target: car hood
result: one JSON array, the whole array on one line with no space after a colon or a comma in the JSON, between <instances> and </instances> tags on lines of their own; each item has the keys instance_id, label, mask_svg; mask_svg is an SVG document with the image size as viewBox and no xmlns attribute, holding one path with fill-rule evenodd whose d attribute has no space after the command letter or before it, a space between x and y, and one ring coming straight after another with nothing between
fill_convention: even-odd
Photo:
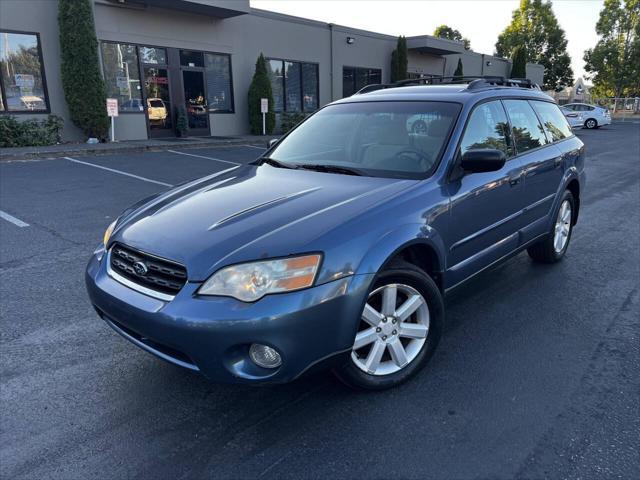
<instances>
[{"instance_id":1,"label":"car hood","mask_svg":"<svg viewBox=\"0 0 640 480\"><path fill-rule=\"evenodd\" d=\"M265 165L261 166L243 166L178 187L162 194L126 215L112 236L113 241L120 242L146 252L182 263L186 266L190 281L203 281L211 274L223 266L239 262L308 252L314 239L372 206L400 192L417 181L342 175L301 170L285 169Z\"/></svg>"}]
</instances>

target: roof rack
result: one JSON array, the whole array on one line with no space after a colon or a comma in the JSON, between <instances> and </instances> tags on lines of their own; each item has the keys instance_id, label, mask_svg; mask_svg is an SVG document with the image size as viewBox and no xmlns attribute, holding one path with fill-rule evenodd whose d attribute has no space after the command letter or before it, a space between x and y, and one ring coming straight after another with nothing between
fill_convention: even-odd
<instances>
[{"instance_id":1,"label":"roof rack","mask_svg":"<svg viewBox=\"0 0 640 480\"><path fill-rule=\"evenodd\" d=\"M446 77L435 75L427 75L419 78L402 80L391 84L373 84L367 85L357 91L354 95L363 94L378 90L392 88L414 85L439 85L468 84L467 90L476 90L489 87L496 86L528 88L541 90L538 85L525 78L510 78L506 79L500 76L454 76Z\"/></svg>"}]
</instances>

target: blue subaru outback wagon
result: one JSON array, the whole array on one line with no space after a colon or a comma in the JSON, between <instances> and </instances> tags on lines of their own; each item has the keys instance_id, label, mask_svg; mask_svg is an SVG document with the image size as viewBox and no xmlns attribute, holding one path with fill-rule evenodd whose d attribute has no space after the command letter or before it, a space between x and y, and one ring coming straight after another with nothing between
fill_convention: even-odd
<instances>
[{"instance_id":1,"label":"blue subaru outback wagon","mask_svg":"<svg viewBox=\"0 0 640 480\"><path fill-rule=\"evenodd\" d=\"M331 367L347 385L376 390L393 386L416 374L431 358L444 328L443 295L478 273L525 249L534 262L554 263L565 255L577 220L584 181L584 147L553 100L528 82L488 78L457 83L381 85L325 106L268 149L260 159L188 183L135 204L110 225L86 269L87 291L98 314L118 333L141 348L165 360L223 382L274 383L290 381L311 370Z\"/></svg>"}]
</instances>

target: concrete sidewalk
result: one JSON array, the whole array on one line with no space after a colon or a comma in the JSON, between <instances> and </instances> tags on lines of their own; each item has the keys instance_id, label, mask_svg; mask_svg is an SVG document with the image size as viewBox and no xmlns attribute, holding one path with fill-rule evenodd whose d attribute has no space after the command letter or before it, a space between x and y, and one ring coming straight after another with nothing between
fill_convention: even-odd
<instances>
[{"instance_id":1,"label":"concrete sidewalk","mask_svg":"<svg viewBox=\"0 0 640 480\"><path fill-rule=\"evenodd\" d=\"M269 140L280 136L269 135L265 136L248 135L228 137L202 137L168 138L117 142L111 143L88 144L84 143L67 143L47 146L0 148L0 161L21 160L51 158L70 156L99 155L153 151L172 149L223 147L231 145L250 145L266 147Z\"/></svg>"}]
</instances>

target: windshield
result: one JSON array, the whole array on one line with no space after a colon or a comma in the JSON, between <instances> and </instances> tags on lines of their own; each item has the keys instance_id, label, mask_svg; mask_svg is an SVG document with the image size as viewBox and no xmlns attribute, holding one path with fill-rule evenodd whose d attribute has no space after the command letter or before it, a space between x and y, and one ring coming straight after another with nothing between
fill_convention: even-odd
<instances>
[{"instance_id":1,"label":"windshield","mask_svg":"<svg viewBox=\"0 0 640 480\"><path fill-rule=\"evenodd\" d=\"M353 170L361 175L399 178L425 178L433 174L460 109L460 104L441 102L417 102L363 102L332 105L319 111L279 142L269 154L269 158L291 166L328 171L326 167L340 167ZM334 173L341 173L340 169L336 168Z\"/></svg>"}]
</instances>

